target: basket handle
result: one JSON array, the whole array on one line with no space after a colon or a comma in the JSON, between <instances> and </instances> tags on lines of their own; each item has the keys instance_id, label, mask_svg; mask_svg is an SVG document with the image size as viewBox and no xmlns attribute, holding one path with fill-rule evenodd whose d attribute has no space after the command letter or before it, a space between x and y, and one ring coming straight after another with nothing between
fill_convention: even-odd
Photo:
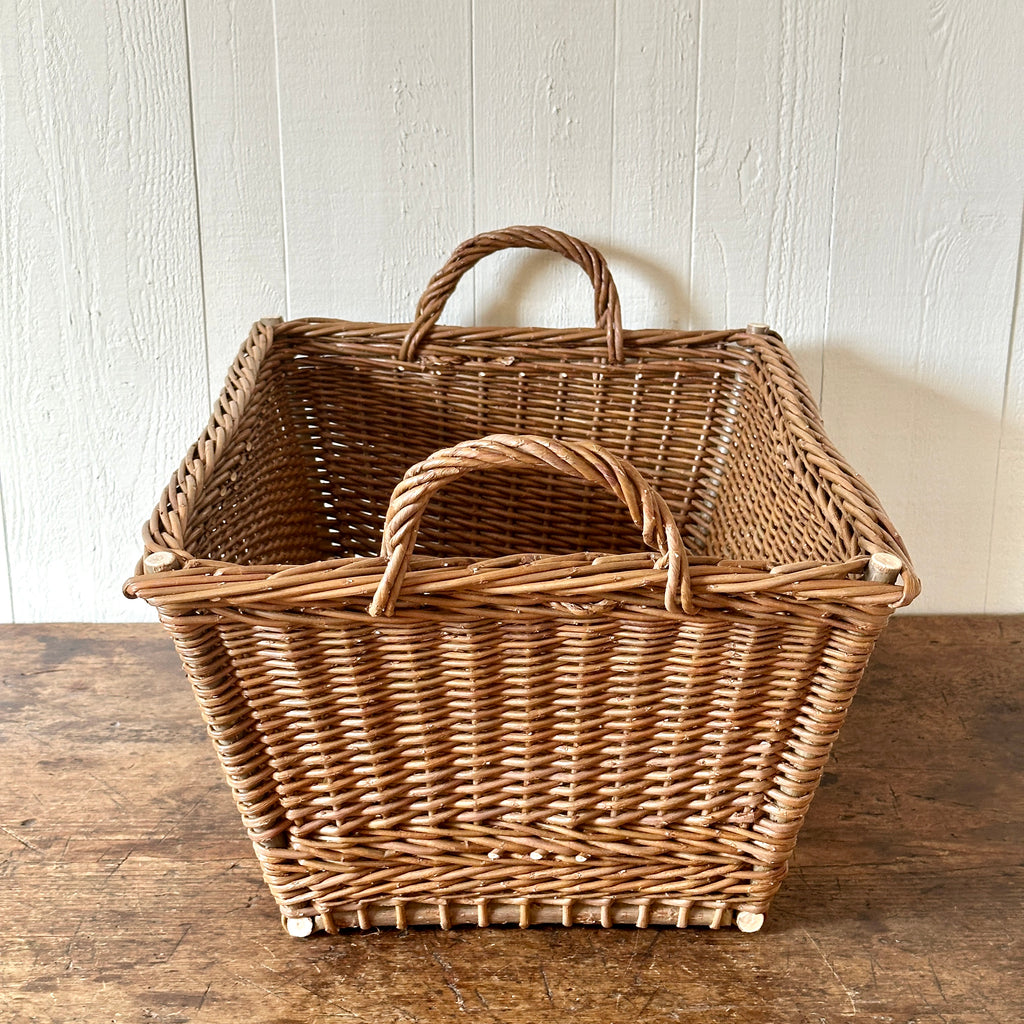
<instances>
[{"instance_id":1,"label":"basket handle","mask_svg":"<svg viewBox=\"0 0 1024 1024\"><path fill-rule=\"evenodd\" d=\"M368 610L372 616L392 615L407 571L421 520L431 496L448 482L472 471L504 467L549 468L602 486L624 503L647 545L662 554L655 567L668 569L664 605L670 612L693 612L687 556L678 526L665 500L631 464L592 442L580 440L556 440L538 436L495 434L440 450L409 469L391 496L384 526L381 555L389 561Z\"/></svg>"},{"instance_id":2,"label":"basket handle","mask_svg":"<svg viewBox=\"0 0 1024 1024\"><path fill-rule=\"evenodd\" d=\"M445 264L430 280L418 303L414 319L399 350L399 359L411 362L419 346L438 320L448 299L464 273L487 255L507 248L530 248L555 252L578 264L588 275L595 289L594 303L596 326L606 331L609 363L620 363L624 360L620 302L615 285L604 257L589 244L559 231L541 226L514 226L480 234L460 244Z\"/></svg>"}]
</instances>

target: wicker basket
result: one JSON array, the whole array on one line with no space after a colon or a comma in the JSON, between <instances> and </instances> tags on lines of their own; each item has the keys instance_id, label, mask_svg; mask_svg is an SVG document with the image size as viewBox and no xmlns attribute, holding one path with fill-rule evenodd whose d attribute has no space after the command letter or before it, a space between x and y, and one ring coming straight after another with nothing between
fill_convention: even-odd
<instances>
[{"instance_id":1,"label":"wicker basket","mask_svg":"<svg viewBox=\"0 0 1024 1024\"><path fill-rule=\"evenodd\" d=\"M731 924L755 930L783 878L802 821L877 636L894 608L912 601L920 588L902 544L875 497L829 443L809 391L779 337L760 324L743 331L622 331L617 294L601 254L582 242L546 228L517 226L464 242L429 284L411 326L319 320L260 321L237 356L209 425L176 472L145 530L145 557L125 592L152 602L173 637L268 883L291 933L425 923ZM459 277L483 255L511 246L554 250L582 266L595 285L596 328L561 330L441 327L436 322Z\"/></svg>"}]
</instances>

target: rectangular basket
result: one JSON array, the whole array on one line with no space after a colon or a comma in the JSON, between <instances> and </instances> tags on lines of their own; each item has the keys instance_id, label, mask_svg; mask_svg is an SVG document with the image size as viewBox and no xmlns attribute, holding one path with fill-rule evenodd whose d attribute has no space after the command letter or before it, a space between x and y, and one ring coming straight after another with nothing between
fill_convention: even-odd
<instances>
[{"instance_id":1,"label":"rectangular basket","mask_svg":"<svg viewBox=\"0 0 1024 1024\"><path fill-rule=\"evenodd\" d=\"M617 293L602 256L585 243L549 229L517 227L470 238L431 281L409 325L330 320L260 321L236 358L208 427L175 473L145 529L145 556L125 592L153 603L176 644L264 874L290 932L414 924L582 922L758 927L784 876L801 825L872 648L891 613L920 590L907 553L876 498L830 444L809 391L779 337L759 324L742 331L622 331ZM595 285L595 329L442 328L436 322L459 277L485 254L509 247L550 249L580 264Z\"/></svg>"}]
</instances>

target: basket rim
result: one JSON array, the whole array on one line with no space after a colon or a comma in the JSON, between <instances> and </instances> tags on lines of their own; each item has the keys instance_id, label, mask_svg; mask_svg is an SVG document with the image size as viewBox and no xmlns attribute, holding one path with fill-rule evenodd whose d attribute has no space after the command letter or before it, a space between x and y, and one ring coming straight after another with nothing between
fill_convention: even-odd
<instances>
[{"instance_id":1,"label":"basket rim","mask_svg":"<svg viewBox=\"0 0 1024 1024\"><path fill-rule=\"evenodd\" d=\"M679 349L742 344L766 371L779 400L779 408L805 458L829 486L832 500L855 525L864 556L837 562L809 561L776 566L764 561L690 557L702 611L711 611L723 601L759 603L770 597L785 603L786 610L821 620L823 611L809 606L819 601L860 610L870 621L914 601L921 587L905 546L874 493L842 457L826 435L819 410L797 366L778 334L735 330L627 330L622 337L633 344L622 363L608 363L605 331L595 328L524 328L435 326L417 361L401 364L395 357L410 325L308 317L285 322L270 317L256 322L233 363L207 426L176 469L143 530L144 554L166 553L165 571L147 574L141 559L123 592L169 610L202 605L284 611L284 601L318 594L315 605L321 613L363 614L365 584L350 582L351 574L381 573L382 559L357 556L290 565L244 565L196 557L183 546L191 509L244 413L263 364L276 345L322 342L336 352L338 343L359 342L360 354L375 366L388 356L397 366L442 373L446 364L558 366L602 373L634 373L677 365ZM659 587L664 592L665 571L653 567L651 552L638 551L616 570L627 574L618 601L585 601L585 585L605 571L607 554L578 552L568 555L515 555L536 574L572 569L565 586L544 592L529 606L535 613L555 603L562 614L594 615L616 606L625 614L669 614L657 608ZM429 584L452 588L471 583L483 602L504 598L498 587L486 590L496 559L431 559L414 554L404 596L430 597L414 587L426 571ZM902 561L902 584L878 584L852 578L874 553L892 554ZM537 345L547 340L580 345L579 359L555 358ZM435 596L433 606L440 610L445 604ZM437 561L448 568L439 578ZM476 350L476 341L490 343Z\"/></svg>"}]
</instances>

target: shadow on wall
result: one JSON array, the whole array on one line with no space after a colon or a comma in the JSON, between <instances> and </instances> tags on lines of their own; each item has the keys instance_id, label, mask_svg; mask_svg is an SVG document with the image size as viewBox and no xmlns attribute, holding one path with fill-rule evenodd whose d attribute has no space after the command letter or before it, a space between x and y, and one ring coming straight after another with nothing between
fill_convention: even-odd
<instances>
[{"instance_id":1,"label":"shadow on wall","mask_svg":"<svg viewBox=\"0 0 1024 1024\"><path fill-rule=\"evenodd\" d=\"M901 534L924 584L923 596L913 605L913 612L962 613L1020 608L1024 593L1019 581L1024 559L1018 528L1010 524L1021 516L1008 487L997 488L1000 446L1007 452L1024 452L1024 434L1019 423L1003 426L996 410L1001 408L1001 394L985 409L884 367L864 356L865 344L831 340L825 351L821 408L828 435L852 466L873 488Z\"/></svg>"}]
</instances>

